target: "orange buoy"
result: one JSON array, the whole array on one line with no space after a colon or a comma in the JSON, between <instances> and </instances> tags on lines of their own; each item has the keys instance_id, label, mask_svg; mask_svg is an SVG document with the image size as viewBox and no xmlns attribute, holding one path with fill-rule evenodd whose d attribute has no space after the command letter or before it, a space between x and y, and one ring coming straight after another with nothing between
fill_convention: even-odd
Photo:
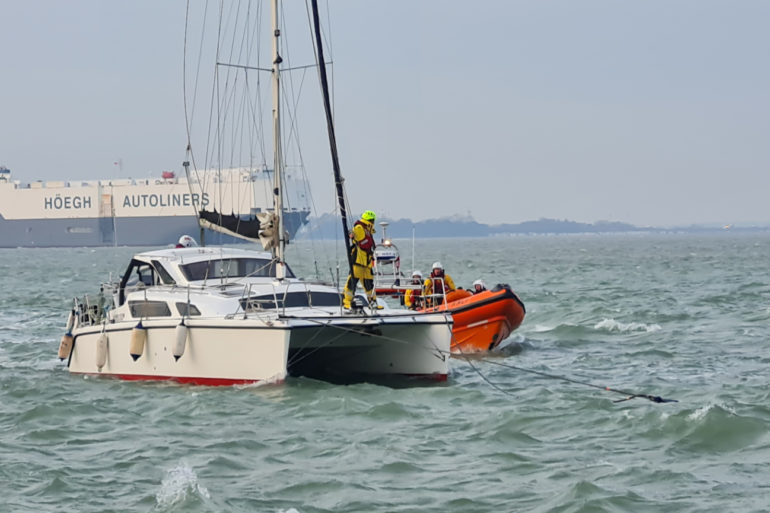
<instances>
[{"instance_id":1,"label":"orange buoy","mask_svg":"<svg viewBox=\"0 0 770 513\"><path fill-rule=\"evenodd\" d=\"M58 359L63 360L69 358L72 350L73 344L73 336L71 332L68 332L63 335L61 339L60 344L58 351Z\"/></svg>"},{"instance_id":2,"label":"orange buoy","mask_svg":"<svg viewBox=\"0 0 770 513\"><path fill-rule=\"evenodd\" d=\"M74 310L71 310L68 317L64 334L61 339L58 354L59 359L62 360L69 358L73 347L73 339L72 330L74 326L75 316Z\"/></svg>"},{"instance_id":3,"label":"orange buoy","mask_svg":"<svg viewBox=\"0 0 770 513\"><path fill-rule=\"evenodd\" d=\"M130 344L129 352L134 361L138 360L143 354L147 336L147 331L140 321L132 330Z\"/></svg>"}]
</instances>

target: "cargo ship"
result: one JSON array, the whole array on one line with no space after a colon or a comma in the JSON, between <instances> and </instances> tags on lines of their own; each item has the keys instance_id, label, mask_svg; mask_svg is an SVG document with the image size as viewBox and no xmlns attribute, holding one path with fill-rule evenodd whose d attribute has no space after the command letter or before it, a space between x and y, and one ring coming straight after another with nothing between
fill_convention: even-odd
<instances>
[{"instance_id":1,"label":"cargo ship","mask_svg":"<svg viewBox=\"0 0 770 513\"><path fill-rule=\"evenodd\" d=\"M137 179L127 178L86 181L38 181L26 183L13 179L10 169L0 165L0 247L166 246L175 242L183 233L217 244L236 242L236 238L199 227L199 212L218 213L236 220L252 218L258 213L271 211L274 174L271 169L252 169L238 168L192 173L183 177L167 170L157 177ZM299 171L285 175L284 181L287 200L284 206L285 229L291 239L310 215L308 183Z\"/></svg>"}]
</instances>

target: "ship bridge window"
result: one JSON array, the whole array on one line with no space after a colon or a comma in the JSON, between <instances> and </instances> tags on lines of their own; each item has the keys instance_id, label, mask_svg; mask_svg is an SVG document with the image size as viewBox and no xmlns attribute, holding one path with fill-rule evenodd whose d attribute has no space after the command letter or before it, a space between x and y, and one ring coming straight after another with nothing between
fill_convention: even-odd
<instances>
[{"instance_id":1,"label":"ship bridge window","mask_svg":"<svg viewBox=\"0 0 770 513\"><path fill-rule=\"evenodd\" d=\"M180 268L188 281L196 281L226 278L255 277L275 277L275 263L272 259L250 258L231 258L227 259L217 259L181 265ZM293 272L287 267L286 272L286 276L290 278L294 277Z\"/></svg>"},{"instance_id":2,"label":"ship bridge window","mask_svg":"<svg viewBox=\"0 0 770 513\"><path fill-rule=\"evenodd\" d=\"M129 308L132 316L136 318L143 317L171 317L171 311L167 303L163 301L129 301Z\"/></svg>"},{"instance_id":3,"label":"ship bridge window","mask_svg":"<svg viewBox=\"0 0 770 513\"><path fill-rule=\"evenodd\" d=\"M302 307L339 307L341 303L341 299L339 294L332 292L297 291L288 293L284 295L278 295L276 299L274 295L255 296L241 300L241 306L245 311L260 310L268 310L277 308Z\"/></svg>"}]
</instances>

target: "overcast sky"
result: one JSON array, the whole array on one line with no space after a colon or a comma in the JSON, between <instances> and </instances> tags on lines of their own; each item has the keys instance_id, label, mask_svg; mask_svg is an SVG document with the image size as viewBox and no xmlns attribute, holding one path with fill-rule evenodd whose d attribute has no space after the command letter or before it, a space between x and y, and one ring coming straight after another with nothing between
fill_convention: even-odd
<instances>
[{"instance_id":1,"label":"overcast sky","mask_svg":"<svg viewBox=\"0 0 770 513\"><path fill-rule=\"evenodd\" d=\"M770 223L770 2L763 0L605 0L450 1L446 0L334 0L330 6L338 142L352 208L418 220L467 213L483 223L519 222L544 217L581 221L614 220L643 225L677 225L693 223ZM116 160L122 159L124 177L157 176L164 170L180 171L186 143L182 86L182 57L186 2L180 0L0 1L0 160L22 181L91 179L117 177ZM333 207L329 157L323 131L305 155L319 214Z\"/></svg>"}]
</instances>

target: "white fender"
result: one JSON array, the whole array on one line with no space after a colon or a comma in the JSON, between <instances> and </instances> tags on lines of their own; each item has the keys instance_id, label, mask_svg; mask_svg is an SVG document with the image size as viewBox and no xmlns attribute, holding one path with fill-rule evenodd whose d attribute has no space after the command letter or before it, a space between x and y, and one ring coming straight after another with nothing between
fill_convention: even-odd
<instances>
[{"instance_id":1,"label":"white fender","mask_svg":"<svg viewBox=\"0 0 770 513\"><path fill-rule=\"evenodd\" d=\"M186 345L188 333L188 329L183 320L176 326L175 331L175 343L173 353L176 362L177 361L184 353Z\"/></svg>"},{"instance_id":2,"label":"white fender","mask_svg":"<svg viewBox=\"0 0 770 513\"><path fill-rule=\"evenodd\" d=\"M107 358L108 342L108 337L106 333L102 333L97 340L96 355L96 365L99 371L103 368L106 363Z\"/></svg>"},{"instance_id":3,"label":"white fender","mask_svg":"<svg viewBox=\"0 0 770 513\"><path fill-rule=\"evenodd\" d=\"M75 314L74 310L71 310L68 317L65 332L71 334L72 331L74 326L75 320Z\"/></svg>"},{"instance_id":4,"label":"white fender","mask_svg":"<svg viewBox=\"0 0 770 513\"><path fill-rule=\"evenodd\" d=\"M147 336L147 331L140 321L132 330L130 344L130 354L135 362L143 353Z\"/></svg>"}]
</instances>

